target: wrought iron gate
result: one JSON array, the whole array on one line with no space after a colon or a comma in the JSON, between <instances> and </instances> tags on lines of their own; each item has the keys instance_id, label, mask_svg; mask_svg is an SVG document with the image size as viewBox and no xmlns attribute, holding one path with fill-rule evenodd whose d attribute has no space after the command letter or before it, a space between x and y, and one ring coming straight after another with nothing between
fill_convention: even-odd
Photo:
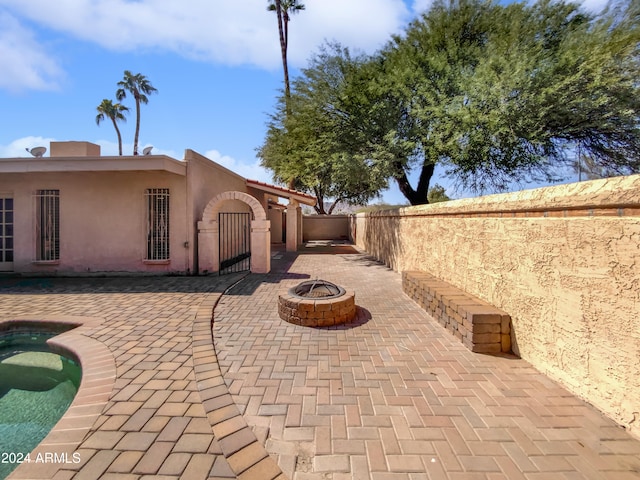
<instances>
[{"instance_id":1,"label":"wrought iron gate","mask_svg":"<svg viewBox=\"0 0 640 480\"><path fill-rule=\"evenodd\" d=\"M219 231L219 275L250 270L251 253L250 249L251 213L218 213Z\"/></svg>"}]
</instances>

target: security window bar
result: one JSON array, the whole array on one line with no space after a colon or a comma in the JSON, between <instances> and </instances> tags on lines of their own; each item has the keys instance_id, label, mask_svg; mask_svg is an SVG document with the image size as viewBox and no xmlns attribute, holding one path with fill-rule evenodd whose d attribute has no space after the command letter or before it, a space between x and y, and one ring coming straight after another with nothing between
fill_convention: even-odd
<instances>
[{"instance_id":1,"label":"security window bar","mask_svg":"<svg viewBox=\"0 0 640 480\"><path fill-rule=\"evenodd\" d=\"M60 198L59 190L38 190L35 197L36 201L36 261L58 261L60 257L60 216L59 212L60 206L59 202Z\"/></svg>"},{"instance_id":2,"label":"security window bar","mask_svg":"<svg viewBox=\"0 0 640 480\"><path fill-rule=\"evenodd\" d=\"M13 220L13 198L0 198L0 264L13 262L13 247L14 243Z\"/></svg>"},{"instance_id":3,"label":"security window bar","mask_svg":"<svg viewBox=\"0 0 640 480\"><path fill-rule=\"evenodd\" d=\"M147 243L146 260L166 260L170 259L169 236L169 189L147 189L146 193L147 203Z\"/></svg>"}]
</instances>

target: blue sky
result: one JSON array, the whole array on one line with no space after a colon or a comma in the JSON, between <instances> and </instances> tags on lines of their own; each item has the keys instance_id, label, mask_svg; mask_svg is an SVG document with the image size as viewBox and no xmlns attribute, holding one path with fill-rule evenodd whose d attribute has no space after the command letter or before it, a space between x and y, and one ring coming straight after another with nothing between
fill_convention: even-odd
<instances>
[{"instance_id":1,"label":"blue sky","mask_svg":"<svg viewBox=\"0 0 640 480\"><path fill-rule=\"evenodd\" d=\"M25 149L41 145L48 146L50 141L81 140L101 144L103 155L117 155L117 143L115 131L109 121L95 125L96 107L104 98L115 99L116 86L125 69L146 75L158 92L142 109L140 147L154 145L153 153L162 153L181 159L186 148L195 150L248 178L272 182L270 173L260 167L254 151L264 140L267 118L282 87L282 71L275 14L266 11L267 1L191 0L180 2L173 0L0 0L0 157L29 157ZM324 40L336 40L344 45L370 53L381 47L393 33L400 33L409 21L428 6L430 0L303 0L306 10L292 18L290 36L290 66L293 76ZM122 102L131 108L127 121L121 125L125 154L131 153L135 123L135 108L131 98ZM393 183L382 199L388 203L406 203ZM602 6L603 0L586 0L585 7L594 11ZM435 182L448 186L450 182L436 173Z\"/></svg>"}]
</instances>

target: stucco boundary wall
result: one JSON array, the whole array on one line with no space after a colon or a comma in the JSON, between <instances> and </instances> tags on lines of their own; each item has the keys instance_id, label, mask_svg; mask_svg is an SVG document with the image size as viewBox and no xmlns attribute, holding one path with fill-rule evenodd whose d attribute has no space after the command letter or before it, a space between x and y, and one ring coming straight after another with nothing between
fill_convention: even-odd
<instances>
[{"instance_id":1,"label":"stucco boundary wall","mask_svg":"<svg viewBox=\"0 0 640 480\"><path fill-rule=\"evenodd\" d=\"M305 215L303 218L303 241L316 240L336 240L349 238L349 220L350 216L346 215Z\"/></svg>"},{"instance_id":2,"label":"stucco boundary wall","mask_svg":"<svg viewBox=\"0 0 640 480\"><path fill-rule=\"evenodd\" d=\"M425 271L505 311L512 319L512 348L515 353L574 393L595 406L640 439L640 272L640 174L447 202L443 203L360 214L351 217L351 236L356 245L398 272L413 270Z\"/></svg>"}]
</instances>

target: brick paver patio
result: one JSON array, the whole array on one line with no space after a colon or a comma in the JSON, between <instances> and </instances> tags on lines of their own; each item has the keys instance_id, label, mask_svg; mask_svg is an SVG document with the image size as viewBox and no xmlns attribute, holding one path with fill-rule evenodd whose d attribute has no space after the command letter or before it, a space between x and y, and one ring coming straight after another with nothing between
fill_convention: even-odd
<instances>
[{"instance_id":1,"label":"brick paver patio","mask_svg":"<svg viewBox=\"0 0 640 480\"><path fill-rule=\"evenodd\" d=\"M0 319L11 319L24 316L49 318L53 316L83 316L102 317L105 321L86 332L90 337L100 341L112 352L116 364L117 376L111 396L100 417L86 435L77 451L82 459L80 464L47 465L40 472L56 472L54 479L135 479L142 478L183 479L235 478L214 436L199 393L194 370L194 327L199 316L210 319L213 306L225 288L238 280L239 275L218 277L13 279L0 280ZM23 472L19 467L11 478L31 478L33 470ZM211 350L211 335L207 341Z\"/></svg>"},{"instance_id":2,"label":"brick paver patio","mask_svg":"<svg viewBox=\"0 0 640 480\"><path fill-rule=\"evenodd\" d=\"M56 479L188 479L225 478L310 480L315 479L622 479L640 478L640 444L614 423L518 358L472 354L402 293L399 275L362 255L277 255L270 275L176 278L0 279L0 320L26 316L87 316L105 319L85 334L107 346L115 361L117 375L109 401L78 447L82 463L62 466L54 473ZM357 321L340 329L312 329L284 323L277 314L277 293L305 279L319 277L356 291ZM213 343L209 323L215 306Z\"/></svg>"},{"instance_id":3,"label":"brick paver patio","mask_svg":"<svg viewBox=\"0 0 640 480\"><path fill-rule=\"evenodd\" d=\"M249 276L223 296L214 314L214 341L223 378L248 425L269 432L265 447L287 476L296 480L335 479L492 479L640 479L640 443L596 410L520 359L510 356L491 356L472 353L403 294L400 275L362 255L300 255L275 266L270 276ZM357 319L351 326L316 329L289 324L278 318L277 294L307 278L323 278L356 292Z\"/></svg>"}]
</instances>

